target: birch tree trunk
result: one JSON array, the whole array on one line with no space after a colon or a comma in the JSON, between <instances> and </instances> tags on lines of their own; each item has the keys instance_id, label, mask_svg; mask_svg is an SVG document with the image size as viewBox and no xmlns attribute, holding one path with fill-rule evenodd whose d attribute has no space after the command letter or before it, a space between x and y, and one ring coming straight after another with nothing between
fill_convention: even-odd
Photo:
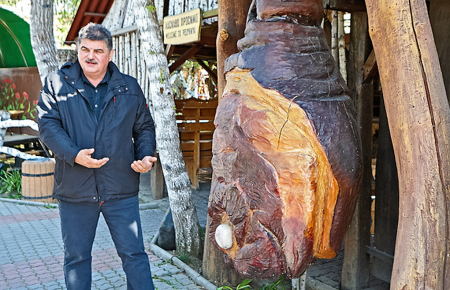
<instances>
[{"instance_id":1,"label":"birch tree trunk","mask_svg":"<svg viewBox=\"0 0 450 290\"><path fill-rule=\"evenodd\" d=\"M31 42L36 61L42 84L44 83L45 78L49 73L58 70L57 52L54 39L53 28L53 0L31 0L31 21L30 26Z\"/></svg>"},{"instance_id":2,"label":"birch tree trunk","mask_svg":"<svg viewBox=\"0 0 450 290\"><path fill-rule=\"evenodd\" d=\"M177 252L200 258L202 250L197 213L192 198L189 178L185 166L180 148L179 135L175 115L175 105L170 86L168 63L165 55L156 13L153 8L154 4L153 0L134 0L136 18L136 22L140 32L141 46L144 52L146 67L150 85L149 90L154 110L154 115L156 130L156 141L162 167L167 186L172 213L175 227Z\"/></svg>"},{"instance_id":3,"label":"birch tree trunk","mask_svg":"<svg viewBox=\"0 0 450 290\"><path fill-rule=\"evenodd\" d=\"M447 101L443 79L439 66L439 62L427 11L425 0L412 1L406 0L366 0L369 23L369 30L377 60L387 115L396 159L399 182L399 219L394 261L391 282L391 289L450 289L449 226L450 146L449 142L450 130L450 109Z\"/></svg>"},{"instance_id":4,"label":"birch tree trunk","mask_svg":"<svg viewBox=\"0 0 450 290\"><path fill-rule=\"evenodd\" d=\"M342 76L345 82L347 83L347 73L346 62L347 64L346 57L345 37L344 26L344 12L339 11L338 14L338 33L339 53L339 68Z\"/></svg>"},{"instance_id":5,"label":"birch tree trunk","mask_svg":"<svg viewBox=\"0 0 450 290\"><path fill-rule=\"evenodd\" d=\"M339 60L338 41L338 11L333 10L331 13L332 17L331 36L331 52L336 63L338 67L339 65Z\"/></svg>"}]
</instances>

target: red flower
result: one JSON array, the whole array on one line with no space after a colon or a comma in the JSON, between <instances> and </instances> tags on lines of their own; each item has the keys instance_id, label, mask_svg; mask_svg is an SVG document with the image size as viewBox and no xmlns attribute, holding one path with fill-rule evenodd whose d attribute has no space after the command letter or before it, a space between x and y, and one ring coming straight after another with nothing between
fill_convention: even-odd
<instances>
[{"instance_id":1,"label":"red flower","mask_svg":"<svg viewBox=\"0 0 450 290\"><path fill-rule=\"evenodd\" d=\"M36 106L38 104L38 100L33 100L33 102Z\"/></svg>"},{"instance_id":2,"label":"red flower","mask_svg":"<svg viewBox=\"0 0 450 290\"><path fill-rule=\"evenodd\" d=\"M16 89L16 85L14 84L12 84L13 89Z\"/></svg>"},{"instance_id":3,"label":"red flower","mask_svg":"<svg viewBox=\"0 0 450 290\"><path fill-rule=\"evenodd\" d=\"M4 84L7 83L10 85L12 84L11 80L8 78L4 79L3 82Z\"/></svg>"},{"instance_id":4,"label":"red flower","mask_svg":"<svg viewBox=\"0 0 450 290\"><path fill-rule=\"evenodd\" d=\"M20 95L17 91L15 94L15 97L18 99L20 99Z\"/></svg>"},{"instance_id":5,"label":"red flower","mask_svg":"<svg viewBox=\"0 0 450 290\"><path fill-rule=\"evenodd\" d=\"M23 92L23 96L24 96L27 101L28 99L28 94L25 92Z\"/></svg>"}]
</instances>

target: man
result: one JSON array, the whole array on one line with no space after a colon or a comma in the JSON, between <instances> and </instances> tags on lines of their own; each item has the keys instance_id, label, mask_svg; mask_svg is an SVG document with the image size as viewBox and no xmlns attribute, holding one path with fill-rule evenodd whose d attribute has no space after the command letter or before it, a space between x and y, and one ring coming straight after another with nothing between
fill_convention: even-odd
<instances>
[{"instance_id":1,"label":"man","mask_svg":"<svg viewBox=\"0 0 450 290\"><path fill-rule=\"evenodd\" d=\"M55 156L55 180L53 196L58 199L61 223L62 236L65 248L64 271L67 290L91 289L91 252L100 213L102 213L107 224L126 273L128 289L154 289L148 257L144 248L138 204L139 176L151 169L154 161L155 141L154 125L141 89L135 79L119 72L115 64L111 62L113 54L111 33L102 25L90 23L79 31L78 43L78 60L74 63L67 63L58 71L49 75L46 79L38 105L38 122L41 140L51 149Z\"/></svg>"}]
</instances>

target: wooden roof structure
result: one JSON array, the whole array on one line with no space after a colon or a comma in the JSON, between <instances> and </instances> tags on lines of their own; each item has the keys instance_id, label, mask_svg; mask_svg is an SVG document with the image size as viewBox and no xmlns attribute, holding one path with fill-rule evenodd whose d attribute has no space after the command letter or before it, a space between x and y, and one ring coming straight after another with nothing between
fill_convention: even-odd
<instances>
[{"instance_id":1,"label":"wooden roof structure","mask_svg":"<svg viewBox=\"0 0 450 290\"><path fill-rule=\"evenodd\" d=\"M64 43L68 45L75 43L75 40L78 35L79 30L90 22L97 23L101 23L109 11L114 1L115 0L82 0L77 11L77 12Z\"/></svg>"},{"instance_id":2,"label":"wooden roof structure","mask_svg":"<svg viewBox=\"0 0 450 290\"><path fill-rule=\"evenodd\" d=\"M216 48L217 21L213 19L209 24L204 22L201 31L201 40L195 43L176 45L170 45L166 47L166 54L169 59L175 59L175 63L171 65L170 71L172 72L186 61L187 59L194 58L205 61L216 61ZM114 2L114 0L107 0L103 1L97 0L82 0L80 4L73 22L64 43L68 45L75 43L79 30L90 22L97 23L102 23ZM217 17L217 8L203 12L203 20ZM167 6L170 1L160 1L163 6L163 14L161 18L175 12L173 8L170 12ZM186 5L185 9L189 9L189 5Z\"/></svg>"}]
</instances>

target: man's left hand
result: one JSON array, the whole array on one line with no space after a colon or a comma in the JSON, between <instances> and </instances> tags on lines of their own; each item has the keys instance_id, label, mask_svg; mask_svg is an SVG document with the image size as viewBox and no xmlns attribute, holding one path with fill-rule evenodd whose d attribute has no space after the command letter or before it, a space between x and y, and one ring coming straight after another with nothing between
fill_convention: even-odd
<instances>
[{"instance_id":1,"label":"man's left hand","mask_svg":"<svg viewBox=\"0 0 450 290\"><path fill-rule=\"evenodd\" d=\"M131 165L131 168L135 171L139 173L145 173L152 169L153 163L157 161L157 158L152 156L146 156L141 160L134 161Z\"/></svg>"}]
</instances>

